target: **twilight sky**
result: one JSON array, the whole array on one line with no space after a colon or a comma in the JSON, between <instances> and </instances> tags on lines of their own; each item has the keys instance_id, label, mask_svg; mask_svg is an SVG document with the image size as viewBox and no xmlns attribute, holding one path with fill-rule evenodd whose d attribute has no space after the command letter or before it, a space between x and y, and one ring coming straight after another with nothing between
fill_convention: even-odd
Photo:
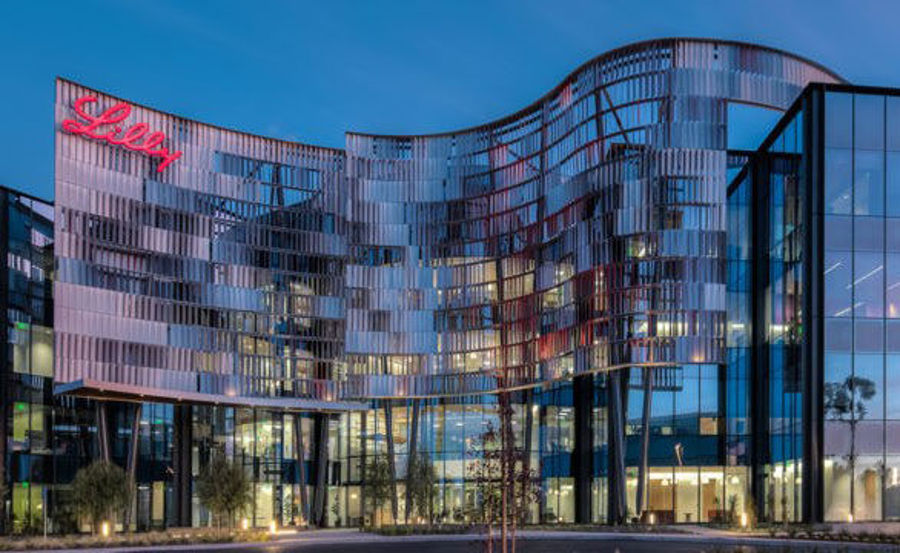
<instances>
[{"instance_id":1,"label":"twilight sky","mask_svg":"<svg viewBox=\"0 0 900 553\"><path fill-rule=\"evenodd\" d=\"M0 184L50 199L53 195L53 99L56 74L125 98L197 120L266 135L324 146L342 147L344 130L409 134L450 130L489 121L532 103L582 63L604 51L636 41L665 36L699 36L748 41L785 49L818 61L857 83L900 87L900 2L862 0L801 2L788 0L706 1L423 0L319 1L218 0L210 2L167 0L20 0L5 4L0 25L0 55L5 75L0 93L3 112L0 139Z\"/></svg>"}]
</instances>

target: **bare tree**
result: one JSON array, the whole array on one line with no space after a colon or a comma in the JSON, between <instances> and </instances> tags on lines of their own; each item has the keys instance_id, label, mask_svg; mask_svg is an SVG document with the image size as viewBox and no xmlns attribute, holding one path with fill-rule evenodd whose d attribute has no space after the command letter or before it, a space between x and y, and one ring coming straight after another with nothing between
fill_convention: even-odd
<instances>
[{"instance_id":1,"label":"bare tree","mask_svg":"<svg viewBox=\"0 0 900 553\"><path fill-rule=\"evenodd\" d=\"M499 393L499 430L490 425L479 439L480 454L470 469L475 479L480 498L479 520L485 527L485 551L492 553L494 542L493 535L495 525L500 529L500 553L514 553L516 549L516 533L518 526L527 520L529 505L540 499L540 490L536 483L535 473L528 467L527 456L531 453L517 447L512 422L514 411L511 404L511 392L504 391Z\"/></svg>"}]
</instances>

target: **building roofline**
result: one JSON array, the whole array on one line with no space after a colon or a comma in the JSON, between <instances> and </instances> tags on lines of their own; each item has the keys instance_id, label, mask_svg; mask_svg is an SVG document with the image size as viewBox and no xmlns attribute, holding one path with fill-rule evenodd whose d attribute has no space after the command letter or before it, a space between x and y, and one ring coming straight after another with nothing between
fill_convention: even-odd
<instances>
[{"instance_id":1,"label":"building roofline","mask_svg":"<svg viewBox=\"0 0 900 553\"><path fill-rule=\"evenodd\" d=\"M602 53L586 61L571 71L550 90L531 103L510 114L479 124L450 131L418 134L381 134L370 132L347 131L347 134L365 137L393 139L442 137L472 132L489 127L499 126L515 120L538 108L545 101L555 96L581 72L591 65L608 58L613 58L654 45L674 44L679 42L728 45L748 47L777 54L795 59L828 74L842 83L847 82L839 74L820 63L799 55L781 49L749 42L734 40L699 37L662 37L630 43Z\"/></svg>"},{"instance_id":2,"label":"building roofline","mask_svg":"<svg viewBox=\"0 0 900 553\"><path fill-rule=\"evenodd\" d=\"M388 139L419 138L430 138L455 135L503 125L520 118L538 108L542 103L555 96L579 74L591 65L606 59L610 59L657 45L673 45L680 42L691 43L717 44L747 47L782 55L799 61L826 73L842 83L846 82L840 75L823 65L808 58L778 48L742 41L700 37L663 37L634 42L603 52L586 61L571 71L550 90L531 103L507 115L481 123L448 131L414 134L383 134L368 132L345 130L345 135ZM277 138L195 119L164 110L95 88L70 78L58 75L57 82L62 82L96 91L116 100L126 102L132 105L164 114L188 122L264 140L273 141L292 146L315 148L342 155L346 153L345 149Z\"/></svg>"},{"instance_id":3,"label":"building roofline","mask_svg":"<svg viewBox=\"0 0 900 553\"><path fill-rule=\"evenodd\" d=\"M15 194L26 197L26 198L44 203L48 205L54 205L54 200L49 200L15 188L0 184L0 190L6 192Z\"/></svg>"}]
</instances>

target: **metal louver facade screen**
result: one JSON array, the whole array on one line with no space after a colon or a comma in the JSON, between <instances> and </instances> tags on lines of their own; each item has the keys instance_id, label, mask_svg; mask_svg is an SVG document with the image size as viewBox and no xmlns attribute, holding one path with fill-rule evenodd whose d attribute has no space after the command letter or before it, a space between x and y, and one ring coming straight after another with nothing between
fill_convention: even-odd
<instances>
[{"instance_id":1,"label":"metal louver facade screen","mask_svg":"<svg viewBox=\"0 0 900 553\"><path fill-rule=\"evenodd\" d=\"M592 59L536 103L499 121L459 131L423 136L380 136L348 132L344 150L286 142L207 125L133 104L126 126L142 122L166 135L165 147L183 155L159 172L159 158L64 130L78 98L95 96L94 115L122 101L63 79L56 83L55 379L64 390L91 395L130 396L294 408L345 408L367 398L464 395L527 387L584 373L628 367L725 363L725 216L728 101L784 110L810 81L837 82L841 79L820 66L787 53L748 44L670 38L627 46Z\"/></svg>"}]
</instances>

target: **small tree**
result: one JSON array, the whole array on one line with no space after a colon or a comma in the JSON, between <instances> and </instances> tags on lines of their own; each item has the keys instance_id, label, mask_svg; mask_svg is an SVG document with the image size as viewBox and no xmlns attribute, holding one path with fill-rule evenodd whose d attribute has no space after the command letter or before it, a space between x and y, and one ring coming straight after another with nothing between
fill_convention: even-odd
<instances>
[{"instance_id":1,"label":"small tree","mask_svg":"<svg viewBox=\"0 0 900 553\"><path fill-rule=\"evenodd\" d=\"M483 525L485 533L485 551L489 553L493 552L493 537L494 527L501 521L502 513L502 506L503 468L501 462L501 455L498 448L499 436L493 425L489 423L486 431L480 436L471 454L476 458L470 464L466 472L473 478L478 497L476 509L472 513L476 521Z\"/></svg>"},{"instance_id":2,"label":"small tree","mask_svg":"<svg viewBox=\"0 0 900 553\"><path fill-rule=\"evenodd\" d=\"M410 491L410 497L418 517L433 522L433 507L435 494L436 474L430 455L426 452L419 452L411 457L407 472L407 485Z\"/></svg>"},{"instance_id":3,"label":"small tree","mask_svg":"<svg viewBox=\"0 0 900 553\"><path fill-rule=\"evenodd\" d=\"M251 484L243 468L239 465L228 460L223 455L215 455L201 473L197 481L197 494L200 501L213 515L218 525L221 529L223 519L227 520L228 524L233 527L235 523L235 516L243 512L252 499Z\"/></svg>"},{"instance_id":4,"label":"small tree","mask_svg":"<svg viewBox=\"0 0 900 553\"><path fill-rule=\"evenodd\" d=\"M132 490L125 472L122 468L108 461L96 461L77 472L72 483L72 501L76 510L89 518L91 522L92 532L96 532L105 519L114 524L117 512L121 511L129 505L132 494Z\"/></svg>"},{"instance_id":5,"label":"small tree","mask_svg":"<svg viewBox=\"0 0 900 553\"><path fill-rule=\"evenodd\" d=\"M376 514L383 505L391 498L392 488L392 479L391 470L387 459L383 456L375 456L368 464L366 468L364 486L366 497L371 500L373 521Z\"/></svg>"},{"instance_id":6,"label":"small tree","mask_svg":"<svg viewBox=\"0 0 900 553\"><path fill-rule=\"evenodd\" d=\"M475 459L466 473L473 475L480 502L480 508L476 513L476 518L485 526L485 551L492 553L494 548L493 532L496 525L500 531L500 553L514 553L517 547L516 536L518 526L526 522L531 505L540 502L541 494L536 473L528 467L527 458L530 453L517 446L512 427L513 410L509 400L509 392L501 392L499 405L500 425L499 431L490 423L479 439L478 450L472 452Z\"/></svg>"}]
</instances>

